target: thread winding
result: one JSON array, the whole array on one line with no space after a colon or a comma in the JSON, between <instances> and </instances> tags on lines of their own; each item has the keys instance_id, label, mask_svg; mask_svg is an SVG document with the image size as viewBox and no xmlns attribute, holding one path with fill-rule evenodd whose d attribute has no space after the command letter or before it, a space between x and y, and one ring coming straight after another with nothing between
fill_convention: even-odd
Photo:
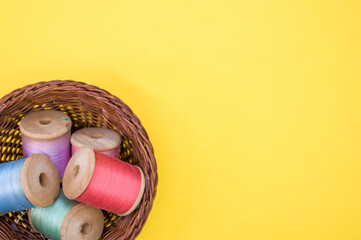
<instances>
[{"instance_id":1,"label":"thread winding","mask_svg":"<svg viewBox=\"0 0 361 240\"><path fill-rule=\"evenodd\" d=\"M67 199L64 195L62 191L61 191L57 199L54 204L46 208L41 208L35 207L31 209L31 222L34 228L48 237L54 240L61 240L61 231L62 225L66 216L72 208L80 203Z\"/></svg>"},{"instance_id":2,"label":"thread winding","mask_svg":"<svg viewBox=\"0 0 361 240\"><path fill-rule=\"evenodd\" d=\"M0 164L0 213L8 213L14 211L20 211L34 207L34 206L27 198L24 192L21 179L22 175L22 168L26 160L27 159L22 159L13 161Z\"/></svg>"},{"instance_id":3,"label":"thread winding","mask_svg":"<svg viewBox=\"0 0 361 240\"><path fill-rule=\"evenodd\" d=\"M23 133L22 138L24 157L28 157L34 154L41 154L47 156L53 163L58 171L60 179L62 179L67 165L71 156L70 149L70 140L71 134L69 130L66 134L57 138L53 139L34 139L27 137Z\"/></svg>"}]
</instances>

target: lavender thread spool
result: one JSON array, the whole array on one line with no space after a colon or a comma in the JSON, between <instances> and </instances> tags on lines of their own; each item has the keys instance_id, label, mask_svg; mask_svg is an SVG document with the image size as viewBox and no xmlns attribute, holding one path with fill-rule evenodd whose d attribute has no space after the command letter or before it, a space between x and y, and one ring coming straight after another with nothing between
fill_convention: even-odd
<instances>
[{"instance_id":1,"label":"lavender thread spool","mask_svg":"<svg viewBox=\"0 0 361 240\"><path fill-rule=\"evenodd\" d=\"M64 172L71 155L70 142L72 121L67 115L59 111L51 110L41 110L43 111L33 112L25 116L20 123L20 130L22 134L23 152L25 158L33 154L42 154L48 157L54 164L59 174L60 179L63 179Z\"/></svg>"},{"instance_id":2,"label":"lavender thread spool","mask_svg":"<svg viewBox=\"0 0 361 240\"><path fill-rule=\"evenodd\" d=\"M113 130L102 128L90 127L92 128L84 128L79 130L72 134L71 140L72 148L72 155L80 148L89 147L96 151L115 158L119 158L119 154L121 141L121 138L119 134Z\"/></svg>"}]
</instances>

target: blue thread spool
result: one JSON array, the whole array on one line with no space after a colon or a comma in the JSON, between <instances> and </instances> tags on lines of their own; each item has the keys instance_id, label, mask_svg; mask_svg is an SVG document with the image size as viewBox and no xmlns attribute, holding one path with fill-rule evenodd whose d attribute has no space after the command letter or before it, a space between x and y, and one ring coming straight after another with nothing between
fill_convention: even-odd
<instances>
[{"instance_id":1,"label":"blue thread spool","mask_svg":"<svg viewBox=\"0 0 361 240\"><path fill-rule=\"evenodd\" d=\"M47 207L53 204L59 193L59 175L54 165L46 156L35 154L27 158L0 164L0 214L4 214L15 211L20 211L31 208L35 206L40 207Z\"/></svg>"}]
</instances>

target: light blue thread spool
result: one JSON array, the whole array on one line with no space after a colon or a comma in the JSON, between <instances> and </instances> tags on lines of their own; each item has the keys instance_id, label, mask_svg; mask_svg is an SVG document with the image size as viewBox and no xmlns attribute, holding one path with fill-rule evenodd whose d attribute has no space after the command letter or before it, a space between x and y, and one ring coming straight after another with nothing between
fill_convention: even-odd
<instances>
[{"instance_id":1,"label":"light blue thread spool","mask_svg":"<svg viewBox=\"0 0 361 240\"><path fill-rule=\"evenodd\" d=\"M36 154L27 158L0 164L0 214L4 214L15 211L20 211L31 208L35 206L46 207L53 203L59 192L59 177L56 169L52 162L45 156Z\"/></svg>"},{"instance_id":2,"label":"light blue thread spool","mask_svg":"<svg viewBox=\"0 0 361 240\"><path fill-rule=\"evenodd\" d=\"M19 160L0 164L0 213L6 213L14 211L19 211L27 209L34 207L34 206L27 198L24 192L23 187L21 181L21 172L23 166L26 159L21 159Z\"/></svg>"}]
</instances>

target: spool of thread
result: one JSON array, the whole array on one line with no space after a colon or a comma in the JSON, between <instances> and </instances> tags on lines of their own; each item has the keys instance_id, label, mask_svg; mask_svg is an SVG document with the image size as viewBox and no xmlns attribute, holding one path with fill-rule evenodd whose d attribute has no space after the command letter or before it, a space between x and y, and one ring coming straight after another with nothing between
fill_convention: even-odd
<instances>
[{"instance_id":1,"label":"spool of thread","mask_svg":"<svg viewBox=\"0 0 361 240\"><path fill-rule=\"evenodd\" d=\"M90 147L96 151L115 158L119 158L120 145L121 141L121 137L116 131L108 129L91 127L92 128L84 128L79 130L72 134L71 138L72 150L72 155L79 149L85 147Z\"/></svg>"},{"instance_id":2,"label":"spool of thread","mask_svg":"<svg viewBox=\"0 0 361 240\"><path fill-rule=\"evenodd\" d=\"M59 178L57 170L51 161L47 157L37 154L36 155L32 155L28 158L4 163L0 164L0 213L5 214L14 211L20 211L31 208L35 206L40 207L47 207L54 202L59 193Z\"/></svg>"},{"instance_id":3,"label":"spool of thread","mask_svg":"<svg viewBox=\"0 0 361 240\"><path fill-rule=\"evenodd\" d=\"M29 210L29 222L31 226L51 239L56 240L73 240L77 239L90 240L98 240L102 233L104 226L104 218L101 210L78 202L67 199L61 191L57 199L54 204L46 208L33 208Z\"/></svg>"},{"instance_id":4,"label":"spool of thread","mask_svg":"<svg viewBox=\"0 0 361 240\"><path fill-rule=\"evenodd\" d=\"M80 202L115 213L121 216L127 215L134 211L139 204L143 195L145 186L144 175L142 171L139 167L130 164L95 151L90 148L81 148L73 155L67 167L64 175L63 186L65 196L70 199L74 199Z\"/></svg>"},{"instance_id":5,"label":"spool of thread","mask_svg":"<svg viewBox=\"0 0 361 240\"><path fill-rule=\"evenodd\" d=\"M44 110L42 111L34 112L27 115L20 121L20 130L22 134L22 138L24 157L27 157L33 154L41 154L47 156L54 164L58 171L60 179L62 179L67 164L71 156L70 140L72 123L70 118L65 114L59 111L51 110Z\"/></svg>"}]
</instances>

